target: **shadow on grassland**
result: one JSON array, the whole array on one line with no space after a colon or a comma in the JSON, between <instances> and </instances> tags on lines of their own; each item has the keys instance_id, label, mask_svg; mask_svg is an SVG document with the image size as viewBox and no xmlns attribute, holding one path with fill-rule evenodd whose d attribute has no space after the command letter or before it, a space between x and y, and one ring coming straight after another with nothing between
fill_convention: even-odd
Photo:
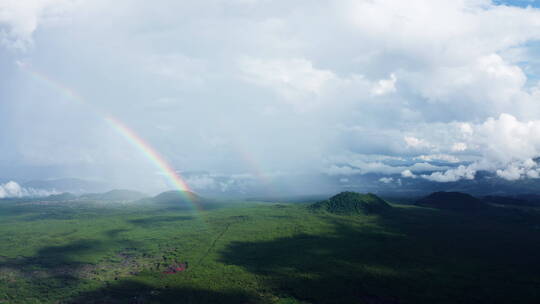
<instances>
[{"instance_id":1,"label":"shadow on grassland","mask_svg":"<svg viewBox=\"0 0 540 304\"><path fill-rule=\"evenodd\" d=\"M52 301L55 299L64 298L78 286L86 282L87 272L92 269L92 264L84 261L85 257L91 259L93 255L98 255L103 254L112 247L118 246L123 247L137 247L137 243L129 241L117 241L79 240L65 245L57 246L49 246L41 248L35 255L29 257L21 256L14 258L4 258L0 259L0 272L5 278L9 280L8 276L12 276L17 283L13 288L9 288L7 292L11 297L22 303L22 299L38 298L40 302Z\"/></svg>"},{"instance_id":2,"label":"shadow on grassland","mask_svg":"<svg viewBox=\"0 0 540 304\"><path fill-rule=\"evenodd\" d=\"M39 250L36 255L29 257L20 256L12 259L6 259L0 262L0 268L4 273L12 271L16 272L20 277L19 281L22 279L33 286L33 293L39 295L45 295L51 290L59 288L68 288L78 284L79 280L77 275L83 264L77 261L73 258L77 254L88 250L96 245L94 241L80 241L64 246L53 246L45 247Z\"/></svg>"},{"instance_id":3,"label":"shadow on grassland","mask_svg":"<svg viewBox=\"0 0 540 304\"><path fill-rule=\"evenodd\" d=\"M422 208L395 208L390 212L379 217L376 226L351 224L351 217L326 216L326 220L334 224L334 233L323 235L300 234L293 237L257 242L232 242L221 254L221 262L240 266L262 278L265 285L275 294L315 303L361 303L380 304L403 303L536 303L540 298L538 273L540 265L535 259L540 255L539 234L532 234L524 228L495 221L492 217L452 213Z\"/></svg>"},{"instance_id":4,"label":"shadow on grassland","mask_svg":"<svg viewBox=\"0 0 540 304\"><path fill-rule=\"evenodd\" d=\"M234 290L226 292L220 292L184 287L180 288L172 287L157 288L143 283L130 280L125 280L95 291L84 293L66 303L82 303L86 304L101 303L109 303L113 304L120 303L128 303L132 304L139 303L185 303L189 304L194 303L233 303L237 304L250 303L259 303L255 296L238 290Z\"/></svg>"}]
</instances>

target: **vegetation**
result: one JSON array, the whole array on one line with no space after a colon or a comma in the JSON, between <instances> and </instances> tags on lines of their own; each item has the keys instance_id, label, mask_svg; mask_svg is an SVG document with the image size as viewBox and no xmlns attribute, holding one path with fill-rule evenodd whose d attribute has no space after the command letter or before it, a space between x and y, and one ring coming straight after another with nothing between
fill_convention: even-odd
<instances>
[{"instance_id":1,"label":"vegetation","mask_svg":"<svg viewBox=\"0 0 540 304\"><path fill-rule=\"evenodd\" d=\"M523 206L529 206L536 207L540 206L540 198L538 195L531 194L527 195L505 196L496 196L494 195L481 197L483 201L492 204L504 205Z\"/></svg>"},{"instance_id":2,"label":"vegetation","mask_svg":"<svg viewBox=\"0 0 540 304\"><path fill-rule=\"evenodd\" d=\"M324 210L331 213L340 214L365 214L380 213L388 210L392 207L382 199L375 195L370 193L366 194L362 194L354 192L342 192L326 200L316 203L311 206L313 210Z\"/></svg>"},{"instance_id":3,"label":"vegetation","mask_svg":"<svg viewBox=\"0 0 540 304\"><path fill-rule=\"evenodd\" d=\"M435 208L452 210L471 211L476 211L485 209L489 206L477 198L465 193L455 192L445 192L441 191L439 192L435 192L417 201L418 205L422 206Z\"/></svg>"},{"instance_id":4,"label":"vegetation","mask_svg":"<svg viewBox=\"0 0 540 304\"><path fill-rule=\"evenodd\" d=\"M0 201L0 303L384 303L538 303L540 299L540 262L540 217L536 210L520 211L504 208L498 213L477 214L413 206L394 205L383 214L313 212L309 204L260 203L256 202L213 202L212 209L174 208L169 205L153 204L143 200L129 203L108 201ZM186 261L189 265L188 270L172 274L163 273L171 266ZM344 193L337 199L352 196ZM359 195L365 199L376 197Z\"/></svg>"},{"instance_id":5,"label":"vegetation","mask_svg":"<svg viewBox=\"0 0 540 304\"><path fill-rule=\"evenodd\" d=\"M177 206L189 206L193 201L197 202L201 202L203 201L201 197L194 193L182 191L167 191L162 193L161 193L154 197L150 199L146 200L146 202L157 204L161 204Z\"/></svg>"}]
</instances>

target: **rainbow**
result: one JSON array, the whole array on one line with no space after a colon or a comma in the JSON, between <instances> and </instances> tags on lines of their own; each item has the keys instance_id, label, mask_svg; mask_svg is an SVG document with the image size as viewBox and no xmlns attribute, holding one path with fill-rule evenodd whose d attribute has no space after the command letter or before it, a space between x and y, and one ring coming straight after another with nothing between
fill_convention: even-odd
<instances>
[{"instance_id":1,"label":"rainbow","mask_svg":"<svg viewBox=\"0 0 540 304\"><path fill-rule=\"evenodd\" d=\"M162 156L149 144L130 128L113 116L108 115L103 118L124 138L135 147L149 160L166 176L167 176L171 184L178 190L188 199L196 205L197 209L201 209L197 202L193 192L182 178Z\"/></svg>"},{"instance_id":2,"label":"rainbow","mask_svg":"<svg viewBox=\"0 0 540 304\"><path fill-rule=\"evenodd\" d=\"M47 76L33 69L27 64L17 62L18 66L40 81L59 91L69 99L75 101L92 109L95 113L106 121L113 129L133 146L139 150L143 156L144 156L168 179L169 183L185 197L188 201L192 203L197 210L202 210L201 206L197 203L196 197L182 177L172 167L152 146L119 119L97 108L88 102L80 95L70 88Z\"/></svg>"}]
</instances>

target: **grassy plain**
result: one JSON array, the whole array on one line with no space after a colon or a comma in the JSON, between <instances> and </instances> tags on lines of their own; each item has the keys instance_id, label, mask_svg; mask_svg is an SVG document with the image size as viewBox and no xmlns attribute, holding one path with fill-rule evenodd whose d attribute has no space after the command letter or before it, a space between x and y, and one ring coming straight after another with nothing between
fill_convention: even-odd
<instances>
[{"instance_id":1,"label":"grassy plain","mask_svg":"<svg viewBox=\"0 0 540 304\"><path fill-rule=\"evenodd\" d=\"M382 215L336 215L324 212L313 212L304 204L245 202L226 203L199 211L163 206L92 201L54 202L17 202L1 201L0 206L0 303L367 303L371 304L414 303L540 303L540 218L535 210L521 211L499 208L486 214L470 214L393 204L392 210ZM188 271L173 274L163 274L166 267L176 261L189 261Z\"/></svg>"}]
</instances>

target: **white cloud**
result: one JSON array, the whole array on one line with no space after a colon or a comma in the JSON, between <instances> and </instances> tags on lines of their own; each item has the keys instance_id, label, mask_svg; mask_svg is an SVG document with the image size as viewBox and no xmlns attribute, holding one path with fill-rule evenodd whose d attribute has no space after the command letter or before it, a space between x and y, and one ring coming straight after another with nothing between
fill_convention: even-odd
<instances>
[{"instance_id":1,"label":"white cloud","mask_svg":"<svg viewBox=\"0 0 540 304\"><path fill-rule=\"evenodd\" d=\"M447 154L431 154L429 155L421 155L417 157L415 157L415 159L425 161L427 162L440 161L451 163L456 163L461 161L455 156Z\"/></svg>"},{"instance_id":2,"label":"white cloud","mask_svg":"<svg viewBox=\"0 0 540 304\"><path fill-rule=\"evenodd\" d=\"M464 136L469 136L473 134L473 129L471 125L472 124L466 123L462 123L459 126L460 130Z\"/></svg>"},{"instance_id":3,"label":"white cloud","mask_svg":"<svg viewBox=\"0 0 540 304\"><path fill-rule=\"evenodd\" d=\"M453 144L451 149L455 152L461 152L467 150L467 144L462 142L458 142Z\"/></svg>"},{"instance_id":4,"label":"white cloud","mask_svg":"<svg viewBox=\"0 0 540 304\"><path fill-rule=\"evenodd\" d=\"M381 182L387 184L393 182L394 179L391 177L383 177L378 180Z\"/></svg>"},{"instance_id":5,"label":"white cloud","mask_svg":"<svg viewBox=\"0 0 540 304\"><path fill-rule=\"evenodd\" d=\"M525 172L524 168L521 168L517 166L509 166L504 169L498 169L496 172L498 176L503 178L507 180L511 180L511 181L520 179L525 173Z\"/></svg>"},{"instance_id":6,"label":"white cloud","mask_svg":"<svg viewBox=\"0 0 540 304\"><path fill-rule=\"evenodd\" d=\"M239 63L241 74L241 78L245 81L263 87L267 88L277 93L281 100L293 105L298 110L303 111L316 108L323 104L330 104L343 103L349 99L359 98L361 99L368 96L369 89L372 85L362 74L354 74L344 77L338 76L334 71L316 68L311 61L304 58L280 59L242 58Z\"/></svg>"},{"instance_id":7,"label":"white cloud","mask_svg":"<svg viewBox=\"0 0 540 304\"><path fill-rule=\"evenodd\" d=\"M504 168L496 170L496 174L500 177L512 181L527 178L540 178L540 168L534 160L530 159L527 159L522 161L515 161L509 164L507 164Z\"/></svg>"},{"instance_id":8,"label":"white cloud","mask_svg":"<svg viewBox=\"0 0 540 304\"><path fill-rule=\"evenodd\" d=\"M476 135L472 141L477 146L488 161L506 164L516 160L524 160L534 158L540 156L540 120L520 121L515 116L504 113L497 118L489 118L482 124L475 126L475 133Z\"/></svg>"},{"instance_id":9,"label":"white cloud","mask_svg":"<svg viewBox=\"0 0 540 304\"><path fill-rule=\"evenodd\" d=\"M74 0L4 0L0 2L0 44L12 48L21 50L25 50L33 44L32 35L40 23L45 19L55 17L64 13L66 9L73 5Z\"/></svg>"},{"instance_id":10,"label":"white cloud","mask_svg":"<svg viewBox=\"0 0 540 304\"><path fill-rule=\"evenodd\" d=\"M42 197L54 194L58 194L58 192L51 190L47 190L21 187L18 183L13 181L10 181L4 184L0 184L0 199L5 198L10 198L33 197Z\"/></svg>"},{"instance_id":11,"label":"white cloud","mask_svg":"<svg viewBox=\"0 0 540 304\"><path fill-rule=\"evenodd\" d=\"M433 145L425 140L424 139L420 139L413 136L406 136L403 138L407 146L407 147L415 149L429 149L433 148Z\"/></svg>"},{"instance_id":12,"label":"white cloud","mask_svg":"<svg viewBox=\"0 0 540 304\"><path fill-rule=\"evenodd\" d=\"M452 182L457 181L461 179L467 179L471 180L475 178L476 170L471 166L467 166L461 165L454 169L450 169L444 172L434 172L429 175L422 175L420 176L430 181L443 182Z\"/></svg>"},{"instance_id":13,"label":"white cloud","mask_svg":"<svg viewBox=\"0 0 540 304\"><path fill-rule=\"evenodd\" d=\"M307 60L302 58L281 60L265 60L250 58L246 58L239 63L242 71L245 75L245 80L264 86L274 88L284 97L289 100L294 100L301 99L305 97L316 97L321 96L330 83L337 80L337 76L333 72L326 70L320 70L313 67L312 63Z\"/></svg>"},{"instance_id":14,"label":"white cloud","mask_svg":"<svg viewBox=\"0 0 540 304\"><path fill-rule=\"evenodd\" d=\"M401 172L401 176L404 178L415 178L417 177L414 173L410 172L412 171L408 169L406 170L405 170Z\"/></svg>"},{"instance_id":15,"label":"white cloud","mask_svg":"<svg viewBox=\"0 0 540 304\"><path fill-rule=\"evenodd\" d=\"M522 121L509 114L503 113L497 118L489 118L481 124L471 125L465 142L460 142L458 146L454 144L451 150L456 153L465 151L478 155L479 159L467 166L462 166L442 172L435 172L430 175L422 175L425 179L444 182L462 179L473 179L477 170L485 170L494 172L500 177L509 180L516 180L524 178L538 178L538 169L537 164L533 159L540 156L540 120Z\"/></svg>"},{"instance_id":16,"label":"white cloud","mask_svg":"<svg viewBox=\"0 0 540 304\"><path fill-rule=\"evenodd\" d=\"M471 57L492 50L504 49L530 39L538 38L538 10L530 10L507 6L495 6L490 0L459 0L455 1L435 0L415 0L403 2L389 0L375 1L359 1L349 0L338 5L350 23L358 29L366 38L362 43L372 43L379 40L383 37L392 39L380 42L385 43L387 48L391 48L405 52L417 52L426 55L426 60L437 60L442 54L446 58L457 60L462 58ZM456 48L441 50L446 46L454 46ZM500 22L503 18L507 22Z\"/></svg>"},{"instance_id":17,"label":"white cloud","mask_svg":"<svg viewBox=\"0 0 540 304\"><path fill-rule=\"evenodd\" d=\"M327 174L332 176L337 175L353 175L373 173L388 174L398 174L405 170L406 171L421 171L419 172L444 170L449 168L445 166L436 166L425 162L415 163L407 165L390 165L380 161L368 162L357 159L349 161L349 165L332 165L324 171Z\"/></svg>"},{"instance_id":18,"label":"white cloud","mask_svg":"<svg viewBox=\"0 0 540 304\"><path fill-rule=\"evenodd\" d=\"M10 182L3 184L0 185L0 198L19 197L23 196L22 195L22 189L18 183L11 181Z\"/></svg>"},{"instance_id":19,"label":"white cloud","mask_svg":"<svg viewBox=\"0 0 540 304\"><path fill-rule=\"evenodd\" d=\"M422 81L421 94L432 103L452 103L452 106L467 106L475 110L471 113L462 113L463 118L471 115L486 114L492 115L497 112L513 109L515 103L527 102L527 95L523 90L526 80L526 76L520 67L511 64L495 53L477 58L474 62L468 62L464 65L452 67L442 66L435 68L432 73L423 73L417 80ZM485 107L486 99L491 103L490 107Z\"/></svg>"},{"instance_id":20,"label":"white cloud","mask_svg":"<svg viewBox=\"0 0 540 304\"><path fill-rule=\"evenodd\" d=\"M394 73L392 73L389 79L383 79L378 81L371 91L373 95L383 95L394 92L396 91L395 84L397 80L397 79Z\"/></svg>"},{"instance_id":21,"label":"white cloud","mask_svg":"<svg viewBox=\"0 0 540 304\"><path fill-rule=\"evenodd\" d=\"M195 176L192 176L187 179L186 178L186 183L192 188L198 190L202 190L211 189L216 187L216 182L213 177L212 177L208 175L199 175Z\"/></svg>"}]
</instances>

